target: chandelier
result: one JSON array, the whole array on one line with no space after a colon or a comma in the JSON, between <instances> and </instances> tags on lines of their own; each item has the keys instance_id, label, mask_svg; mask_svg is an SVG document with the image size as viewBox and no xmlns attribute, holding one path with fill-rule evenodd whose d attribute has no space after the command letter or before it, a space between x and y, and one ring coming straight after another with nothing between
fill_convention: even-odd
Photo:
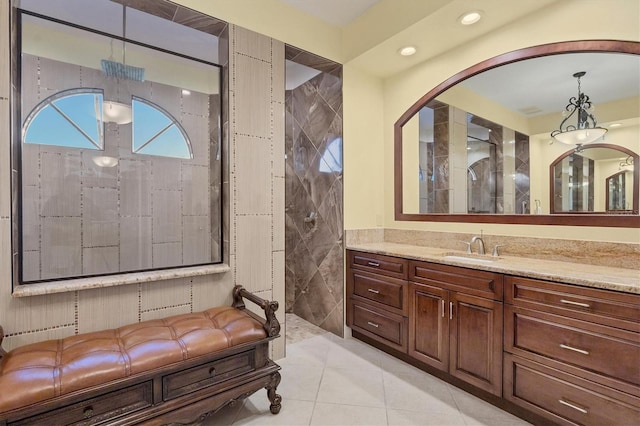
<instances>
[{"instance_id":1,"label":"chandelier","mask_svg":"<svg viewBox=\"0 0 640 426\"><path fill-rule=\"evenodd\" d=\"M628 156L625 160L619 163L619 169L622 170L629 171L633 171L634 167L634 159L632 156Z\"/></svg>"},{"instance_id":2,"label":"chandelier","mask_svg":"<svg viewBox=\"0 0 640 426\"><path fill-rule=\"evenodd\" d=\"M560 124L559 129L553 131L551 135L555 140L568 145L577 145L579 150L582 145L590 143L604 136L608 129L597 126L597 122L593 114L593 107L589 97L581 91L580 79L587 73L582 71L572 75L577 78L578 84L578 97L571 97L563 113L565 117ZM573 118L577 120L576 124L569 124L568 121Z\"/></svg>"}]
</instances>

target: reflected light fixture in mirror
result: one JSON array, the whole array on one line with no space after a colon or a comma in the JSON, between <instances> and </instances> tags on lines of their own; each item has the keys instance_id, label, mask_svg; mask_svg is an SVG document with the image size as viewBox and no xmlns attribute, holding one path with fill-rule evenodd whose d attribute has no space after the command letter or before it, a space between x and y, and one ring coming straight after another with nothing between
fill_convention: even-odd
<instances>
[{"instance_id":1,"label":"reflected light fixture in mirror","mask_svg":"<svg viewBox=\"0 0 640 426\"><path fill-rule=\"evenodd\" d=\"M107 168L115 167L118 163L118 159L113 157L107 156L97 156L92 158L92 160L97 166L102 167L109 167Z\"/></svg>"},{"instance_id":2,"label":"reflected light fixture in mirror","mask_svg":"<svg viewBox=\"0 0 640 426\"><path fill-rule=\"evenodd\" d=\"M569 84L569 94L573 91L575 80L570 76L578 70L590 70L589 65L594 63L590 56L595 54L602 55L594 62L599 64L599 58L605 58L605 68L624 63L625 69L636 69L640 64L640 42L613 40L581 40L559 42L527 47L489 58L451 76L424 94L398 118L394 125L394 217L396 221L452 222L478 223L617 227L640 228L640 214L614 215L598 212L586 214L574 213L546 213L544 205L542 214L471 214L451 210L440 213L421 213L415 194L420 194L419 179L413 179L418 165L411 159L418 158L418 143L413 154L411 141L420 129L419 118L424 107L435 101L455 99L466 88L460 84L468 80L475 80L476 75L484 77L484 73L500 69L503 65L518 64L517 71L527 70L529 60L536 61L540 58L554 61L545 69L558 70L557 63L566 64L567 68L559 77ZM637 85L623 90L617 90L619 81L627 81L608 71L607 76L616 76L611 80L613 87L604 94L611 93L613 98L603 98L597 91L593 94L602 105L602 111L597 114L605 122L618 122L621 117L610 114L609 103L616 100L621 96L636 96ZM550 138L549 134L558 124L557 116L548 115L545 119L535 123L534 134L539 135L538 142L547 144ZM546 107L549 113L563 107L567 98L563 94L559 100L555 100ZM549 181L541 175L537 191L541 194L549 190ZM540 169L549 165L545 156L544 163L532 158L532 167ZM529 84L522 86L521 77L513 76L513 80L522 87L536 87ZM527 104L513 106L521 108L528 106L530 100L525 89L524 94ZM634 184L640 174L637 164L633 172ZM583 55L590 60L582 64L577 54ZM444 190L458 190L457 186L449 184ZM546 199L537 194L531 194L530 199ZM560 153L562 144L557 143L553 149ZM634 146L629 149L635 154L639 150ZM634 111L628 108L623 110L628 114ZM611 134L617 138L625 135ZM548 152L541 147L540 153ZM619 157L616 168L623 157ZM469 97L461 96L465 101ZM525 135L528 129L523 128ZM536 89L536 95L541 91ZM631 132L637 131L632 127ZM486 87L493 87L487 83Z\"/></svg>"},{"instance_id":3,"label":"reflected light fixture in mirror","mask_svg":"<svg viewBox=\"0 0 640 426\"><path fill-rule=\"evenodd\" d=\"M131 106L126 104L114 101L104 101L103 118L104 121L119 124L127 124L132 122L132 110Z\"/></svg>"},{"instance_id":4,"label":"reflected light fixture in mirror","mask_svg":"<svg viewBox=\"0 0 640 426\"><path fill-rule=\"evenodd\" d=\"M620 170L631 171L635 170L634 169L634 160L632 156L628 156L623 162L620 162L619 167Z\"/></svg>"},{"instance_id":5,"label":"reflected light fixture in mirror","mask_svg":"<svg viewBox=\"0 0 640 426\"><path fill-rule=\"evenodd\" d=\"M598 126L595 118L593 114L593 106L589 97L581 91L581 78L585 76L587 72L581 71L572 75L577 79L578 89L578 97L571 97L563 113L565 117L560 124L559 129L553 131L551 135L554 139L564 144L581 146L595 141L603 136L608 130ZM576 119L576 124L568 124L571 119Z\"/></svg>"}]
</instances>

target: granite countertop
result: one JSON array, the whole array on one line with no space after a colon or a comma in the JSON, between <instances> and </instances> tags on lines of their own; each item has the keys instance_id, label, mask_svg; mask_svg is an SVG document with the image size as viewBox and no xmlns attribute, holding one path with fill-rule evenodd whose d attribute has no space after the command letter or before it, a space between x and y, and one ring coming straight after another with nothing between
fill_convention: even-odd
<instances>
[{"instance_id":1,"label":"granite countertop","mask_svg":"<svg viewBox=\"0 0 640 426\"><path fill-rule=\"evenodd\" d=\"M579 285L603 289L640 294L640 271L633 269L627 269L539 259L520 257L500 256L496 258L491 256L469 255L462 251L455 251L439 248L385 242L371 243L349 244L347 249L437 263L533 278ZM485 263L443 258L447 255L454 255L480 259L495 260L494 262Z\"/></svg>"}]
</instances>

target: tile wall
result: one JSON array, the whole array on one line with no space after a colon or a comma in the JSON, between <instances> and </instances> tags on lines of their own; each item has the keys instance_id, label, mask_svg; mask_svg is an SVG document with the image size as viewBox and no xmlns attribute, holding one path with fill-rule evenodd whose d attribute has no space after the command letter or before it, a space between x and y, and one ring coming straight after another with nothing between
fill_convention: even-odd
<instances>
[{"instance_id":1,"label":"tile wall","mask_svg":"<svg viewBox=\"0 0 640 426\"><path fill-rule=\"evenodd\" d=\"M234 25L230 25L229 86L229 127L230 147L229 152L230 252L229 260L236 283L264 298L279 301L280 309L277 317L284 324L285 298L285 244L284 240L285 142L284 126L285 104L284 75L285 62L284 43ZM274 355L276 359L284 356L284 336L274 342Z\"/></svg>"},{"instance_id":2,"label":"tile wall","mask_svg":"<svg viewBox=\"0 0 640 426\"><path fill-rule=\"evenodd\" d=\"M322 72L301 85L286 92L286 162L285 224L286 246L286 311L292 312L315 325L340 336L343 334L343 255L342 148L342 66L287 45L286 50L287 59L310 67Z\"/></svg>"},{"instance_id":3,"label":"tile wall","mask_svg":"<svg viewBox=\"0 0 640 426\"><path fill-rule=\"evenodd\" d=\"M229 51L221 48L221 63L225 65L225 82L229 88L229 111L223 111L224 135L223 183L225 194L223 216L224 227L229 233L224 238L224 262L230 264L231 272L223 273L17 298L12 295L10 130L10 102L9 60L0 60L0 322L6 334L2 347L6 350L28 343L123 325L143 320L206 309L212 306L230 303L233 284L241 284L263 297L279 301L281 308L278 317L284 323L284 129L284 47L282 43L230 24L220 37L229 40ZM4 0L0 5L0 57L9 59L9 4ZM273 356L277 359L284 356L284 337L273 342ZM200 24L198 19L174 11L173 15Z\"/></svg>"},{"instance_id":4,"label":"tile wall","mask_svg":"<svg viewBox=\"0 0 640 426\"><path fill-rule=\"evenodd\" d=\"M27 116L34 107L48 97L64 90L85 87L105 87L104 99L115 99L128 104L134 94L168 110L181 125L190 139L194 159L181 159L137 154L132 151L131 140L132 124L105 123L104 151L29 143L22 146L23 218L23 281L34 281L159 268L220 262L220 240L217 235L220 211L219 191L220 185L219 173L217 116L219 96L192 91L189 95L182 94L181 88L150 81L125 81L117 88L99 70L35 56L22 54L22 88L23 116ZM115 167L99 167L92 159L102 154L119 160ZM210 175L210 163L213 171L219 175Z\"/></svg>"}]
</instances>

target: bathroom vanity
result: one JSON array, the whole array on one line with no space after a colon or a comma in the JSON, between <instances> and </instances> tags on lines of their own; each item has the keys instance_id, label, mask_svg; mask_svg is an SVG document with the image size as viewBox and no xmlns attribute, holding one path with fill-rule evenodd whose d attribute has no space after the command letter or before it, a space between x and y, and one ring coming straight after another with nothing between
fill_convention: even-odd
<instances>
[{"instance_id":1,"label":"bathroom vanity","mask_svg":"<svg viewBox=\"0 0 640 426\"><path fill-rule=\"evenodd\" d=\"M441 249L386 243L354 245L347 250L347 323L352 329L353 336L365 341L475 394L502 408L535 422L546 421L562 424L630 424L640 419L640 287L638 271L576 264L527 259L453 256Z\"/></svg>"}]
</instances>

